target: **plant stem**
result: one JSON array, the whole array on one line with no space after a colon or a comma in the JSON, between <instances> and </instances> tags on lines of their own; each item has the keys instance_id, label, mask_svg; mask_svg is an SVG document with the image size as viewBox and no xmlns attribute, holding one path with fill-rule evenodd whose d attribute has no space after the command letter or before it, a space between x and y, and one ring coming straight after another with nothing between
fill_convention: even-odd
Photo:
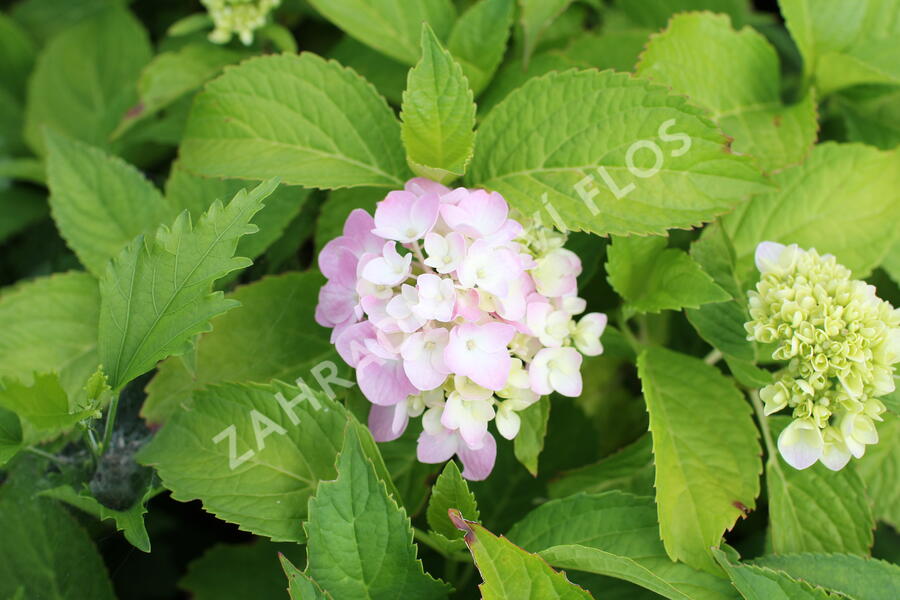
<instances>
[{"instance_id":1,"label":"plant stem","mask_svg":"<svg viewBox=\"0 0 900 600\"><path fill-rule=\"evenodd\" d=\"M51 461L59 465L63 465L64 461L54 455L40 449L32 447L26 447L25 450L39 456Z\"/></svg>"},{"instance_id":2,"label":"plant stem","mask_svg":"<svg viewBox=\"0 0 900 600\"><path fill-rule=\"evenodd\" d=\"M757 391L755 390L749 390L748 392L755 410L760 425L767 450L770 456L774 456L776 453L776 447L772 438L771 433L763 407Z\"/></svg>"},{"instance_id":3,"label":"plant stem","mask_svg":"<svg viewBox=\"0 0 900 600\"><path fill-rule=\"evenodd\" d=\"M720 361L724 357L721 351L717 349L714 349L703 359L706 364L710 365L714 365Z\"/></svg>"},{"instance_id":4,"label":"plant stem","mask_svg":"<svg viewBox=\"0 0 900 600\"><path fill-rule=\"evenodd\" d=\"M643 347L643 345L635 336L628 325L626 320L620 311L616 320L616 322L620 331L635 353L639 355Z\"/></svg>"},{"instance_id":5,"label":"plant stem","mask_svg":"<svg viewBox=\"0 0 900 600\"><path fill-rule=\"evenodd\" d=\"M410 249L424 271L428 273L434 273L433 269L425 263L425 259L420 246L417 240L410 243Z\"/></svg>"},{"instance_id":6,"label":"plant stem","mask_svg":"<svg viewBox=\"0 0 900 600\"><path fill-rule=\"evenodd\" d=\"M110 442L116 419L119 400L118 394L115 394L110 402L110 403L106 421L103 439L100 448L100 453L101 455L107 451Z\"/></svg>"}]
</instances>

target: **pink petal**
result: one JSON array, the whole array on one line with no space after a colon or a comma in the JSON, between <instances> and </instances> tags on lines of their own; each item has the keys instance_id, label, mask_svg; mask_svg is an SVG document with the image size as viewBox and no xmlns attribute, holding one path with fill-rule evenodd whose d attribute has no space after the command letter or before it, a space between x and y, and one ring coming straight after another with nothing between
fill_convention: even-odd
<instances>
[{"instance_id":1,"label":"pink petal","mask_svg":"<svg viewBox=\"0 0 900 600\"><path fill-rule=\"evenodd\" d=\"M374 404L385 406L390 406L406 401L407 397L415 394L419 391L410 383L403 370L400 360L386 360L373 355L367 360L363 360L357 368L357 379L360 389L367 399Z\"/></svg>"},{"instance_id":2,"label":"pink petal","mask_svg":"<svg viewBox=\"0 0 900 600\"><path fill-rule=\"evenodd\" d=\"M371 407L368 419L368 426L376 442L387 442L392 441L400 437L407 427L409 419L405 404L401 403L392 407L375 405Z\"/></svg>"},{"instance_id":3,"label":"pink petal","mask_svg":"<svg viewBox=\"0 0 900 600\"><path fill-rule=\"evenodd\" d=\"M477 481L486 479L490 474L495 464L497 448L496 447L496 440L489 432L484 438L483 444L480 449L474 450L467 448L464 444L460 444L457 453L464 466L462 476L468 480Z\"/></svg>"},{"instance_id":4,"label":"pink petal","mask_svg":"<svg viewBox=\"0 0 900 600\"><path fill-rule=\"evenodd\" d=\"M351 240L359 247L360 254L368 252L378 254L384 241L370 232L375 226L373 217L366 211L362 209L354 209L349 215L345 223L343 230L343 235L346 239Z\"/></svg>"},{"instance_id":5,"label":"pink petal","mask_svg":"<svg viewBox=\"0 0 900 600\"><path fill-rule=\"evenodd\" d=\"M341 285L336 282L328 281L320 290L315 314L317 323L326 327L330 327L345 321L352 316L358 300L355 290Z\"/></svg>"},{"instance_id":6,"label":"pink petal","mask_svg":"<svg viewBox=\"0 0 900 600\"><path fill-rule=\"evenodd\" d=\"M420 462L429 464L440 463L448 460L456 453L458 445L458 438L455 433L446 430L435 435L431 435L424 431L420 435L418 439L417 450L417 457Z\"/></svg>"},{"instance_id":7,"label":"pink petal","mask_svg":"<svg viewBox=\"0 0 900 600\"><path fill-rule=\"evenodd\" d=\"M450 192L450 189L440 183L424 178L419 177L408 180L404 187L405 191L410 192L420 197L427 194L431 194L439 197Z\"/></svg>"},{"instance_id":8,"label":"pink petal","mask_svg":"<svg viewBox=\"0 0 900 600\"><path fill-rule=\"evenodd\" d=\"M336 349L343 360L352 367L356 368L360 362L369 352L366 348L366 339L375 339L375 332L372 323L368 321L363 321L348 327L336 338L335 343Z\"/></svg>"}]
</instances>

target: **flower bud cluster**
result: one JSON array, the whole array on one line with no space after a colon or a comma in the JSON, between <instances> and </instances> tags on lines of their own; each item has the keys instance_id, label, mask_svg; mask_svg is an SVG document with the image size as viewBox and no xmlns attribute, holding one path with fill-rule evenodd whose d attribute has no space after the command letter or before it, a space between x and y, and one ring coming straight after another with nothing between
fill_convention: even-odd
<instances>
[{"instance_id":1,"label":"flower bud cluster","mask_svg":"<svg viewBox=\"0 0 900 600\"><path fill-rule=\"evenodd\" d=\"M756 289L749 292L750 322L744 324L751 340L775 345L772 357L788 364L776 374L775 382L759 390L767 415L788 408L792 409L793 422L781 433L778 442L779 451L789 464L801 470L819 461L834 471L843 468L852 457L863 457L866 445L877 443L878 436L875 423L886 409L878 398L894 391L894 364L900 361L900 311L877 297L875 287L853 279L848 269L837 263L834 256L763 241L756 250L756 265L762 275Z\"/></svg>"},{"instance_id":2,"label":"flower bud cluster","mask_svg":"<svg viewBox=\"0 0 900 600\"><path fill-rule=\"evenodd\" d=\"M220 44L228 43L235 33L244 45L249 45L253 42L254 31L265 25L269 13L280 5L281 0L200 0L206 8L214 24L214 29L209 36L210 41Z\"/></svg>"},{"instance_id":3,"label":"flower bud cluster","mask_svg":"<svg viewBox=\"0 0 900 600\"><path fill-rule=\"evenodd\" d=\"M329 242L319 254L319 267L328 280L321 290L315 316L319 324L333 328L332 339L343 359L354 368L362 394L373 404L368 423L377 441L389 441L403 434L410 418L422 417L423 430L418 439L418 457L422 462L438 464L458 454L468 479L484 479L493 468L497 444L487 425L493 420L500 435L511 440L519 433L520 412L554 391L567 396L580 396L582 355L601 354L600 337L606 325L606 315L591 312L576 321L574 317L584 311L587 303L577 296L577 276L582 272L579 257L563 247L565 235L510 215L510 207L500 194L479 189L449 188L423 178L410 179L404 190L391 192L377 205L374 217L362 209L353 210L345 222L343 235Z\"/></svg>"}]
</instances>

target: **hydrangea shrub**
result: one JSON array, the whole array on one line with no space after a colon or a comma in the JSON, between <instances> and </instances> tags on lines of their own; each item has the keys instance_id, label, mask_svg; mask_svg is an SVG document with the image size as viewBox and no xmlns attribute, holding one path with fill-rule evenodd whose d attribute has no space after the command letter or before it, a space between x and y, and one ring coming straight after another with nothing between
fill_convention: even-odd
<instances>
[{"instance_id":1,"label":"hydrangea shrub","mask_svg":"<svg viewBox=\"0 0 900 600\"><path fill-rule=\"evenodd\" d=\"M900 258L899 9L892 0L849 2L652 0L203 0L198 3L17 0L0 17L0 599L101 600L140 598L442 599L669 598L673 600L892 599L899 597L900 393Z\"/></svg>"}]
</instances>

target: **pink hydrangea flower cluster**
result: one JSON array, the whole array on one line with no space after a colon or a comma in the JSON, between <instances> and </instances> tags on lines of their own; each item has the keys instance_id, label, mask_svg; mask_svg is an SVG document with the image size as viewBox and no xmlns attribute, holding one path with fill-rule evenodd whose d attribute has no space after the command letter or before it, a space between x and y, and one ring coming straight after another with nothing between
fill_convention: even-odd
<instances>
[{"instance_id":1,"label":"pink hydrangea flower cluster","mask_svg":"<svg viewBox=\"0 0 900 600\"><path fill-rule=\"evenodd\" d=\"M595 312L573 319L585 310L585 301L577 296L577 276L582 272L579 257L563 247L565 235L535 223L523 226L524 219L511 218L509 205L500 194L479 189L449 188L425 179L411 179L402 191L392 191L377 205L374 218L361 208L351 212L341 236L329 242L319 254L319 267L328 280L320 291L316 322L332 329L332 339L343 359L354 368L361 391L372 404L368 425L377 441L390 441L402 435L410 418L423 417L416 455L424 463L439 463L458 455L464 466L463 476L476 481L488 477L496 459L496 442L487 425L493 420L500 435L513 440L521 427L518 413L553 391L570 397L580 396L582 355L599 355L603 349L600 342L607 316Z\"/></svg>"}]
</instances>

